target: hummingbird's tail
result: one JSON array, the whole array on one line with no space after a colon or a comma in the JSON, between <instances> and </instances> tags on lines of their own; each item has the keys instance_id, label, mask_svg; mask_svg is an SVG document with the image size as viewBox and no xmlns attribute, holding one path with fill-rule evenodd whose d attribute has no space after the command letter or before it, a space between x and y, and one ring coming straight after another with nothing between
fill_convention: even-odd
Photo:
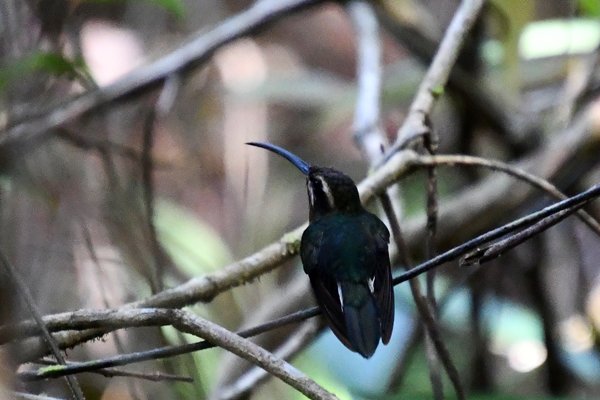
<instances>
[{"instance_id":1,"label":"hummingbird's tail","mask_svg":"<svg viewBox=\"0 0 600 400\"><path fill-rule=\"evenodd\" d=\"M375 300L366 283L346 282L342 282L339 287L340 293L343 300L343 312L345 319L347 338L357 352L366 358L370 358L375 351L380 341L381 331L379 313Z\"/></svg>"}]
</instances>

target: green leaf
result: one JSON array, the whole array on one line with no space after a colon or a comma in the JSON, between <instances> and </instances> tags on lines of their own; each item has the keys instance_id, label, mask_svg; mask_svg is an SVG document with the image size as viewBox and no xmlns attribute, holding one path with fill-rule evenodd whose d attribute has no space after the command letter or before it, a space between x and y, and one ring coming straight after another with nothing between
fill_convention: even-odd
<instances>
[{"instance_id":1,"label":"green leaf","mask_svg":"<svg viewBox=\"0 0 600 400\"><path fill-rule=\"evenodd\" d=\"M33 55L29 61L28 60L31 71L44 71L56 76L65 75L70 75L75 76L78 70L85 66L82 60L69 60L62 55L57 53L38 53Z\"/></svg>"},{"instance_id":2,"label":"green leaf","mask_svg":"<svg viewBox=\"0 0 600 400\"><path fill-rule=\"evenodd\" d=\"M31 74L40 72L44 72L54 76L66 76L72 80L87 68L82 59L71 60L59 53L49 52L36 52L17 60L14 60L12 63L0 68L0 89L13 80L20 79L24 79Z\"/></svg>"},{"instance_id":3,"label":"green leaf","mask_svg":"<svg viewBox=\"0 0 600 400\"><path fill-rule=\"evenodd\" d=\"M578 0L579 8L584 16L591 17L600 17L600 1L596 0Z\"/></svg>"},{"instance_id":4,"label":"green leaf","mask_svg":"<svg viewBox=\"0 0 600 400\"><path fill-rule=\"evenodd\" d=\"M185 8L182 0L144 0L147 2L158 6L163 9L172 14L176 17L180 19L184 17L185 12ZM83 0L90 3L121 3L125 2L125 0Z\"/></svg>"}]
</instances>

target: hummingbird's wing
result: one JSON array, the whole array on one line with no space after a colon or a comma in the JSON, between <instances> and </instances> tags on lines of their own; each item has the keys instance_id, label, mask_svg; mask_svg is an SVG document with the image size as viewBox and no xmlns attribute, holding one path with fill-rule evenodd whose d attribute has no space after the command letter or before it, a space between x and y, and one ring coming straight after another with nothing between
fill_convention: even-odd
<instances>
[{"instance_id":1,"label":"hummingbird's wing","mask_svg":"<svg viewBox=\"0 0 600 400\"><path fill-rule=\"evenodd\" d=\"M327 320L332 331L341 342L348 348L356 352L356 349L349 340L345 322L345 317L342 311L342 308L338 294L338 285L336 281L327 276L322 276L316 272L309 275L312 288L317 301Z\"/></svg>"},{"instance_id":2,"label":"hummingbird's wing","mask_svg":"<svg viewBox=\"0 0 600 400\"><path fill-rule=\"evenodd\" d=\"M376 301L380 313L381 333L382 343L387 344L390 339L394 322L394 295L392 281L391 268L389 258L388 246L390 235L388 230L383 222L373 215L374 218L370 229L375 240L375 252L374 257L376 265L373 284Z\"/></svg>"},{"instance_id":3,"label":"hummingbird's wing","mask_svg":"<svg viewBox=\"0 0 600 400\"><path fill-rule=\"evenodd\" d=\"M352 350L354 349L347 336L345 321L338 291L338 284L332 276L326 273L324 269L319 268L319 255L323 245L323 240L324 230L312 228L308 227L302 236L301 249L301 256L305 272L309 275L311 286L315 295L316 300L329 323L330 328L339 340L347 347Z\"/></svg>"}]
</instances>

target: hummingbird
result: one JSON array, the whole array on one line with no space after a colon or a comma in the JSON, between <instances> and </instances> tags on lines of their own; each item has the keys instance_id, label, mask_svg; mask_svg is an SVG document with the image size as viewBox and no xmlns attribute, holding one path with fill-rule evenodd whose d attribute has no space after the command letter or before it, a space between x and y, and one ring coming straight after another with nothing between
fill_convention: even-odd
<instances>
[{"instance_id":1,"label":"hummingbird","mask_svg":"<svg viewBox=\"0 0 600 400\"><path fill-rule=\"evenodd\" d=\"M248 142L247 144L271 151L286 159L305 175L309 206L309 225L301 236L300 253L304 271L308 276L316 299L333 333L347 348L367 358L372 356L381 340L386 345L390 340L394 319L394 297L388 247L390 235L386 225L375 215L362 206L356 185L350 177L336 169L311 165L287 150L273 144L264 142Z\"/></svg>"}]
</instances>

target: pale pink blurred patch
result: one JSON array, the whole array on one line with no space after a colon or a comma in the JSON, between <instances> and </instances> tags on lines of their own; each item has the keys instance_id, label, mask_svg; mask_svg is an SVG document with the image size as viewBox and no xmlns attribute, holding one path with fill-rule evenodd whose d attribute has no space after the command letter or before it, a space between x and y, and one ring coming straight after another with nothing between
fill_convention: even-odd
<instances>
[{"instance_id":1,"label":"pale pink blurred patch","mask_svg":"<svg viewBox=\"0 0 600 400\"><path fill-rule=\"evenodd\" d=\"M144 55L142 43L133 31L102 21L90 21L83 26L81 34L81 43L83 55L93 77L100 86L105 86L113 82L142 64L144 60Z\"/></svg>"}]
</instances>

